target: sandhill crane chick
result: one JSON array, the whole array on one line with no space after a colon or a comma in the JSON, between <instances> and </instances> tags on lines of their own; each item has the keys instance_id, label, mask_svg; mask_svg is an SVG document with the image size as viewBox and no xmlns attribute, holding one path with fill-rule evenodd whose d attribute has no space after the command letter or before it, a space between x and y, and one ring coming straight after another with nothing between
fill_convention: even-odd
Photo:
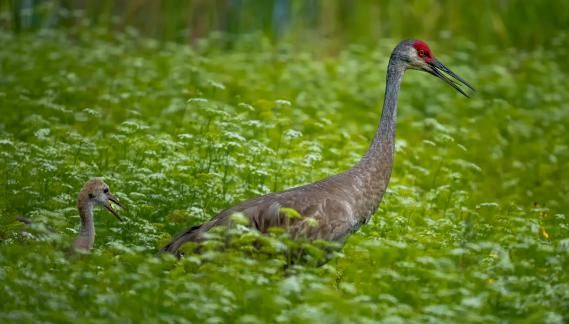
<instances>
[{"instance_id":1,"label":"sandhill crane chick","mask_svg":"<svg viewBox=\"0 0 569 324\"><path fill-rule=\"evenodd\" d=\"M93 210L95 206L102 206L112 214L120 221L122 220L112 206L111 202L123 208L123 206L114 195L110 192L109 187L101 178L91 178L82 188L78 197L78 208L80 217L81 225L80 231L73 244L73 250L81 252L89 252L93 246L95 238L95 232L93 214Z\"/></svg>"}]
</instances>

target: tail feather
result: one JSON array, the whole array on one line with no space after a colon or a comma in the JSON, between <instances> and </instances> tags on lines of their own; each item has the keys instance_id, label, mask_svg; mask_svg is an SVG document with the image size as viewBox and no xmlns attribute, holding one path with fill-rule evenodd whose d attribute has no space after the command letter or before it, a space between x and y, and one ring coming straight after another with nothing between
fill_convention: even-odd
<instances>
[{"instance_id":1,"label":"tail feather","mask_svg":"<svg viewBox=\"0 0 569 324\"><path fill-rule=\"evenodd\" d=\"M195 242L199 241L199 230L202 225L193 226L193 227L179 234L175 237L166 245L160 250L160 253L170 253L174 254L177 258L181 257L183 253L179 250L182 245L188 242Z\"/></svg>"}]
</instances>

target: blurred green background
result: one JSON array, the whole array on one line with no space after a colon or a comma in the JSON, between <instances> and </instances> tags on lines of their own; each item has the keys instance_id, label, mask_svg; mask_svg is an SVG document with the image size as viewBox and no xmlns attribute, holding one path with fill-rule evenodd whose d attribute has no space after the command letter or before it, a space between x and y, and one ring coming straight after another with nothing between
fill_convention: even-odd
<instances>
[{"instance_id":1,"label":"blurred green background","mask_svg":"<svg viewBox=\"0 0 569 324\"><path fill-rule=\"evenodd\" d=\"M348 43L363 43L372 44L384 38L423 38L429 40L443 39L450 43L455 39L466 39L480 46L492 44L502 47L533 48L551 45L562 32L569 28L569 1L483 0L479 1L423 0L407 1L387 0L383 1L363 0L198 0L188 1L132 0L110 1L63 0L59 1L39 0L1 0L0 5L0 26L20 33L46 28L61 28L74 29L84 25L103 27L110 31L122 31L133 26L145 36L167 41L190 42L208 36L211 31L222 32L229 36L260 32L274 40L284 40L297 44L324 44L338 46Z\"/></svg>"}]
</instances>

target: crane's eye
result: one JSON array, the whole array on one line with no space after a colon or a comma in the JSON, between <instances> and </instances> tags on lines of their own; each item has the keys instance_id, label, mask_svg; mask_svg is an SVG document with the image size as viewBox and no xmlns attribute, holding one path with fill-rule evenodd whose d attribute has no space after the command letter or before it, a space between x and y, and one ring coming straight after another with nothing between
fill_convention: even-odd
<instances>
[{"instance_id":1,"label":"crane's eye","mask_svg":"<svg viewBox=\"0 0 569 324\"><path fill-rule=\"evenodd\" d=\"M420 57L424 57L425 55L425 51L423 50L419 50L419 53L418 53Z\"/></svg>"},{"instance_id":2,"label":"crane's eye","mask_svg":"<svg viewBox=\"0 0 569 324\"><path fill-rule=\"evenodd\" d=\"M109 189L108 188L104 188L103 191L104 193L108 193L109 191Z\"/></svg>"}]
</instances>

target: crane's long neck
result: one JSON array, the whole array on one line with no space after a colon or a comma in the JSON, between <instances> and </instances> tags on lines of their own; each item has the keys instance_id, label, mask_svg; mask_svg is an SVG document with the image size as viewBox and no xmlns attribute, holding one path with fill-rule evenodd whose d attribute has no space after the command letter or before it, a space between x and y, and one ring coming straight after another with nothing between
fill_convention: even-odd
<instances>
[{"instance_id":1,"label":"crane's long neck","mask_svg":"<svg viewBox=\"0 0 569 324\"><path fill-rule=\"evenodd\" d=\"M368 217L375 212L382 198L390 178L393 162L395 144L397 103L400 86L404 72L404 69L393 56L388 65L386 88L383 109L378 128L367 152L355 168L357 177L363 185L361 191L361 207L357 214L363 217Z\"/></svg>"},{"instance_id":2,"label":"crane's long neck","mask_svg":"<svg viewBox=\"0 0 569 324\"><path fill-rule=\"evenodd\" d=\"M372 142L362 161L366 161L379 162L384 161L387 156L391 157L390 161L392 160L394 148L396 128L397 106L398 95L404 71L404 69L400 67L391 60L388 67L386 86L383 109L379 125Z\"/></svg>"},{"instance_id":3,"label":"crane's long neck","mask_svg":"<svg viewBox=\"0 0 569 324\"><path fill-rule=\"evenodd\" d=\"M79 202L78 206L80 217L81 225L80 232L74 242L74 248L77 250L89 251L93 246L95 238L95 231L93 215L93 204L89 202L83 203Z\"/></svg>"}]
</instances>

